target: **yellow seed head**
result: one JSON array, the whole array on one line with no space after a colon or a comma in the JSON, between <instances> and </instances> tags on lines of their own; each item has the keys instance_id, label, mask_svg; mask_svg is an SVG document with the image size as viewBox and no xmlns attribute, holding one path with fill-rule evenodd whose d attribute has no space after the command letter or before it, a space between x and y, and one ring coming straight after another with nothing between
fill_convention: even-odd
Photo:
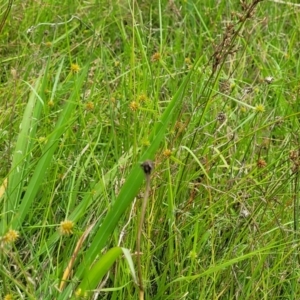
<instances>
[{"instance_id":1,"label":"yellow seed head","mask_svg":"<svg viewBox=\"0 0 300 300\"><path fill-rule=\"evenodd\" d=\"M5 243L14 243L19 237L19 233L15 230L11 229L5 234L3 239Z\"/></svg>"},{"instance_id":2,"label":"yellow seed head","mask_svg":"<svg viewBox=\"0 0 300 300\"><path fill-rule=\"evenodd\" d=\"M138 100L140 102L144 102L148 99L147 98L146 94L142 93L143 94L139 95Z\"/></svg>"},{"instance_id":3,"label":"yellow seed head","mask_svg":"<svg viewBox=\"0 0 300 300\"><path fill-rule=\"evenodd\" d=\"M38 138L39 143L42 143L40 144L45 143L47 142L47 141L46 137L42 136Z\"/></svg>"},{"instance_id":4,"label":"yellow seed head","mask_svg":"<svg viewBox=\"0 0 300 300\"><path fill-rule=\"evenodd\" d=\"M152 63L153 62L156 62L160 60L161 58L161 54L158 52L157 52L153 54L151 58Z\"/></svg>"},{"instance_id":5,"label":"yellow seed head","mask_svg":"<svg viewBox=\"0 0 300 300\"><path fill-rule=\"evenodd\" d=\"M71 72L74 73L78 73L80 70L80 68L78 64L76 64L72 63L71 66Z\"/></svg>"},{"instance_id":6,"label":"yellow seed head","mask_svg":"<svg viewBox=\"0 0 300 300\"><path fill-rule=\"evenodd\" d=\"M48 101L48 105L49 107L53 107L54 105L54 101L52 99Z\"/></svg>"},{"instance_id":7,"label":"yellow seed head","mask_svg":"<svg viewBox=\"0 0 300 300\"><path fill-rule=\"evenodd\" d=\"M186 57L184 61L185 61L186 64L190 65L191 63L191 59L188 57Z\"/></svg>"},{"instance_id":8,"label":"yellow seed head","mask_svg":"<svg viewBox=\"0 0 300 300\"><path fill-rule=\"evenodd\" d=\"M255 111L259 113L263 113L265 110L265 106L262 104L258 104L257 106L256 104Z\"/></svg>"},{"instance_id":9,"label":"yellow seed head","mask_svg":"<svg viewBox=\"0 0 300 300\"><path fill-rule=\"evenodd\" d=\"M86 103L86 110L91 111L95 110L94 109L94 103L90 101Z\"/></svg>"},{"instance_id":10,"label":"yellow seed head","mask_svg":"<svg viewBox=\"0 0 300 300\"><path fill-rule=\"evenodd\" d=\"M189 255L190 259L192 259L193 260L197 258L197 253L196 252L192 250L193 251L190 251Z\"/></svg>"},{"instance_id":11,"label":"yellow seed head","mask_svg":"<svg viewBox=\"0 0 300 300\"><path fill-rule=\"evenodd\" d=\"M74 224L73 222L69 220L65 220L60 223L60 226L59 230L62 235L69 235L73 234Z\"/></svg>"},{"instance_id":12,"label":"yellow seed head","mask_svg":"<svg viewBox=\"0 0 300 300\"><path fill-rule=\"evenodd\" d=\"M163 153L164 156L166 157L170 157L172 155L172 151L169 149L165 149Z\"/></svg>"},{"instance_id":13,"label":"yellow seed head","mask_svg":"<svg viewBox=\"0 0 300 300\"><path fill-rule=\"evenodd\" d=\"M86 291L82 291L81 287L80 289L79 287L75 292L75 297L78 298L85 298L87 297L87 293Z\"/></svg>"},{"instance_id":14,"label":"yellow seed head","mask_svg":"<svg viewBox=\"0 0 300 300\"><path fill-rule=\"evenodd\" d=\"M4 296L4 300L13 300L14 299L12 294L7 294Z\"/></svg>"},{"instance_id":15,"label":"yellow seed head","mask_svg":"<svg viewBox=\"0 0 300 300\"><path fill-rule=\"evenodd\" d=\"M129 105L130 109L133 111L137 111L139 109L139 105L136 101L132 101Z\"/></svg>"},{"instance_id":16,"label":"yellow seed head","mask_svg":"<svg viewBox=\"0 0 300 300\"><path fill-rule=\"evenodd\" d=\"M150 143L149 139L145 138L143 139L142 140L142 145L145 146L149 146L150 144Z\"/></svg>"}]
</instances>

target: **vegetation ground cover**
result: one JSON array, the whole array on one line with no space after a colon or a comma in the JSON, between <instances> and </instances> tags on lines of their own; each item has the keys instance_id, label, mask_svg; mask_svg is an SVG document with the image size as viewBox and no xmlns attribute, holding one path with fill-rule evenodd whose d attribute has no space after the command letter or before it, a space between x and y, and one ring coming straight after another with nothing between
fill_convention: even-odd
<instances>
[{"instance_id":1,"label":"vegetation ground cover","mask_svg":"<svg viewBox=\"0 0 300 300\"><path fill-rule=\"evenodd\" d=\"M0 91L1 95L0 140L1 167L0 172L0 299L186 299L299 299L299 168L300 164L299 137L299 40L300 32L299 4L290 2L258 0L240 1L185 0L131 1L23 1L2 1L0 19L5 17L5 9L11 3L11 10L0 34ZM148 204L142 228L141 253L136 251L142 205L146 197ZM154 162L148 192L146 177L140 165L149 159ZM137 265L137 255L141 260L141 279Z\"/></svg>"}]
</instances>

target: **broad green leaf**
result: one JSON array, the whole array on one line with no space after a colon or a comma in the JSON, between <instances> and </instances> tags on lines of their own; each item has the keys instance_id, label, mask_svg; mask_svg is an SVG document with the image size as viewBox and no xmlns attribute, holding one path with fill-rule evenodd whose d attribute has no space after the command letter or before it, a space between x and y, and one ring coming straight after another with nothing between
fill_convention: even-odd
<instances>
[{"instance_id":1,"label":"broad green leaf","mask_svg":"<svg viewBox=\"0 0 300 300\"><path fill-rule=\"evenodd\" d=\"M114 247L101 256L99 260L95 263L91 269L85 270L85 275L83 279L78 288L84 291L91 290L95 289L101 280L108 271L113 264L122 253L122 248L120 247Z\"/></svg>"}]
</instances>

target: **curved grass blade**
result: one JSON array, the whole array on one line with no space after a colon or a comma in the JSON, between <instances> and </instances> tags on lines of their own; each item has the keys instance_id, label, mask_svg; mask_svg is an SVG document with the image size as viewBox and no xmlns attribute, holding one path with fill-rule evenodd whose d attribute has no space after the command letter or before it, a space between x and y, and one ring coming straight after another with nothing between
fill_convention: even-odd
<instances>
[{"instance_id":1,"label":"curved grass blade","mask_svg":"<svg viewBox=\"0 0 300 300\"><path fill-rule=\"evenodd\" d=\"M40 83L42 76L41 74L36 81L34 87L30 86L32 90L27 104L24 113L20 126L20 130L13 156L11 170L8 178L7 191L7 200L5 203L3 213L6 217L2 221L1 228L4 232L7 226L3 223L9 224L11 220L13 213L17 207L24 187L24 178L30 162L29 156L33 147L37 123L41 110L41 102L37 100L36 92L40 87Z\"/></svg>"},{"instance_id":2,"label":"curved grass blade","mask_svg":"<svg viewBox=\"0 0 300 300\"><path fill-rule=\"evenodd\" d=\"M113 264L122 253L122 248L120 247L114 247L101 256L100 258L91 269L87 270L86 269L86 274L83 278L83 279L78 288L84 292L88 290L92 290L95 289L101 280L108 271Z\"/></svg>"}]
</instances>

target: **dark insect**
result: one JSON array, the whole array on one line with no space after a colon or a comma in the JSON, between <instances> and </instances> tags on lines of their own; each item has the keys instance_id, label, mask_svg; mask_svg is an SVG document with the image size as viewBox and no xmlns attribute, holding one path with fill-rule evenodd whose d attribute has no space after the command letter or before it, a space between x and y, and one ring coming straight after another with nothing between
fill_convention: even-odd
<instances>
[{"instance_id":1,"label":"dark insect","mask_svg":"<svg viewBox=\"0 0 300 300\"><path fill-rule=\"evenodd\" d=\"M148 160L144 161L141 165L141 166L143 170L146 175L150 175L152 171L154 168L154 164L151 160Z\"/></svg>"}]
</instances>

